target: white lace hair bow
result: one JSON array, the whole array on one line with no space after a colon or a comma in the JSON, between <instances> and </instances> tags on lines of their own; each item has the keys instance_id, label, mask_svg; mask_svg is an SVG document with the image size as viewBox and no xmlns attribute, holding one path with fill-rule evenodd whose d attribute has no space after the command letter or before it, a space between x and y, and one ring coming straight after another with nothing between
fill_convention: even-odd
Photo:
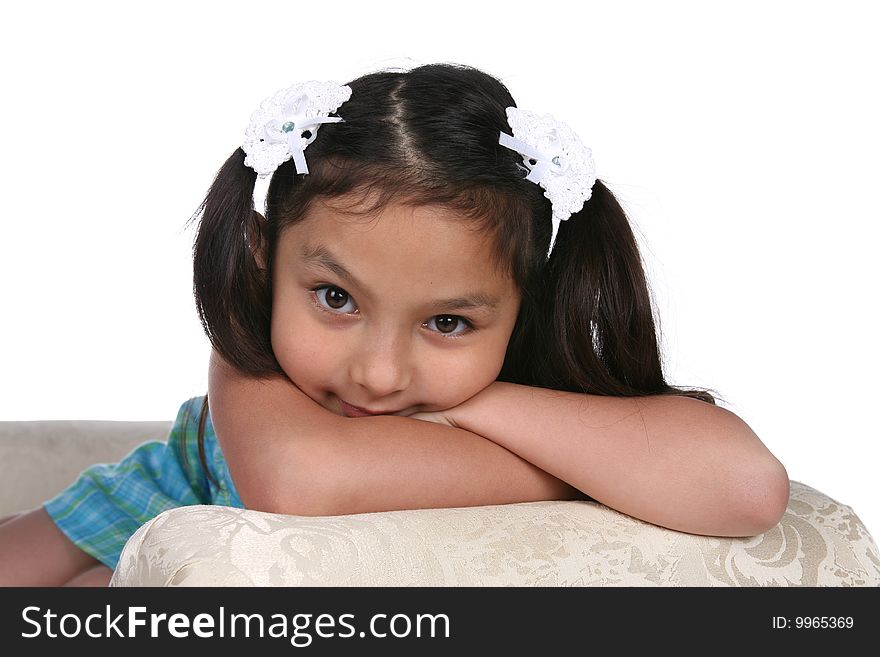
<instances>
[{"instance_id":1,"label":"white lace hair bow","mask_svg":"<svg viewBox=\"0 0 880 657\"><path fill-rule=\"evenodd\" d=\"M246 154L244 164L254 169L260 178L264 178L276 170L278 166L292 157L298 174L308 174L308 169L304 155L305 148L315 140L320 124L345 121L340 117L327 116L350 98L352 91L349 86L336 83L312 80L304 83L298 83L279 91L262 102L260 108L253 113L245 133L246 137L242 147ZM310 131L310 137L302 136L304 131Z\"/></svg>"},{"instance_id":2,"label":"white lace hair bow","mask_svg":"<svg viewBox=\"0 0 880 657\"><path fill-rule=\"evenodd\" d=\"M572 128L548 114L542 115L514 107L508 107L505 111L514 136L499 132L499 144L523 155L523 162L529 172L525 179L539 184L545 191L544 195L552 202L552 235L547 257L552 252L560 223L582 209L584 204L591 196L593 186L597 178L591 149L585 146Z\"/></svg>"}]
</instances>

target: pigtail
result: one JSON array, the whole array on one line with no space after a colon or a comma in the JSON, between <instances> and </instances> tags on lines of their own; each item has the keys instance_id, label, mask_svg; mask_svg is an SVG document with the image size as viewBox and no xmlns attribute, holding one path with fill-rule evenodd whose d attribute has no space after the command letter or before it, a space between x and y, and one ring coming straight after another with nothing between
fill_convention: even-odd
<instances>
[{"instance_id":1,"label":"pigtail","mask_svg":"<svg viewBox=\"0 0 880 657\"><path fill-rule=\"evenodd\" d=\"M262 270L255 259L257 246L266 243L264 232L254 211L253 196L257 172L244 165L245 152L239 147L219 170L203 201L190 221L200 218L193 246L193 288L198 314L204 330L213 348L229 363L243 373L258 377L265 377L282 371L273 355L271 344L271 280L268 268ZM205 395L199 418L197 440L199 459L208 478L219 485L210 473L206 458L204 439L209 410L209 397ZM190 466L184 457L185 467Z\"/></svg>"},{"instance_id":2,"label":"pigtail","mask_svg":"<svg viewBox=\"0 0 880 657\"><path fill-rule=\"evenodd\" d=\"M542 348L535 350L532 368L541 385L558 389L604 395L631 396L674 394L694 397L715 405L715 396L704 390L680 390L667 384L664 377L649 289L637 243L625 213L612 193L601 181L597 181L583 209L562 223L550 258L539 281L532 338Z\"/></svg>"},{"instance_id":3,"label":"pigtail","mask_svg":"<svg viewBox=\"0 0 880 657\"><path fill-rule=\"evenodd\" d=\"M239 147L219 170L196 215L202 214L193 248L193 288L199 317L211 345L225 360L243 373L258 377L271 375L282 371L272 354L270 334L271 306L271 280L267 270L259 268L252 243L264 242L252 201L257 173L244 164L245 153Z\"/></svg>"}]
</instances>

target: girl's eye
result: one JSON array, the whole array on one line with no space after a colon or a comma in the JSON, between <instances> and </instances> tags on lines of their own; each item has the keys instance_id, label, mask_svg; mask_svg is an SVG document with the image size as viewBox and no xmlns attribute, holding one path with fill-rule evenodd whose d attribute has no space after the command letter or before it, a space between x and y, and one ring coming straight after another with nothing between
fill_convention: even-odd
<instances>
[{"instance_id":1,"label":"girl's eye","mask_svg":"<svg viewBox=\"0 0 880 657\"><path fill-rule=\"evenodd\" d=\"M330 310L343 314L354 312L356 308L346 309L349 304L353 305L353 301L348 293L343 289L333 286L323 286L313 290L322 306Z\"/></svg>"},{"instance_id":2,"label":"girl's eye","mask_svg":"<svg viewBox=\"0 0 880 657\"><path fill-rule=\"evenodd\" d=\"M438 315L427 322L427 325L435 324L437 327L437 332L451 336L459 336L472 330L472 326L468 321L461 317L452 315Z\"/></svg>"},{"instance_id":3,"label":"girl's eye","mask_svg":"<svg viewBox=\"0 0 880 657\"><path fill-rule=\"evenodd\" d=\"M312 289L320 309L340 315L353 313L358 310L352 298L344 289L335 286L325 285ZM465 318L453 315L437 315L423 325L428 327L433 331L449 337L457 337L465 334L473 330L473 325Z\"/></svg>"}]
</instances>

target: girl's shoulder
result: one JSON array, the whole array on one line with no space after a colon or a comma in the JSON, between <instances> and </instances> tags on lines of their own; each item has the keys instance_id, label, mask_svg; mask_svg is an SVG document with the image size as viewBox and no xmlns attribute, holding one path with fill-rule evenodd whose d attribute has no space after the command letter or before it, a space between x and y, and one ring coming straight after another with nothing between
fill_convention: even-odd
<instances>
[{"instance_id":1,"label":"girl's shoulder","mask_svg":"<svg viewBox=\"0 0 880 657\"><path fill-rule=\"evenodd\" d=\"M202 418L206 402L206 396L197 396L184 401L180 406L170 431L168 443L178 443L182 447L186 447L188 452L190 447L197 447L200 423L204 424L203 432L206 443L210 433L213 440L213 425L208 432L208 418Z\"/></svg>"},{"instance_id":2,"label":"girl's shoulder","mask_svg":"<svg viewBox=\"0 0 880 657\"><path fill-rule=\"evenodd\" d=\"M223 454L216 436L210 414L206 395L189 398L181 404L168 437L168 446L174 449L184 469L195 485L202 489L204 497L212 503L233 506L242 506L232 480ZM202 438L199 445L200 425ZM203 465L207 465L207 473Z\"/></svg>"},{"instance_id":3,"label":"girl's shoulder","mask_svg":"<svg viewBox=\"0 0 880 657\"><path fill-rule=\"evenodd\" d=\"M194 418L197 423L202 410L207 402L207 395L200 395L188 399L181 403L175 421L175 425L188 425Z\"/></svg>"}]
</instances>

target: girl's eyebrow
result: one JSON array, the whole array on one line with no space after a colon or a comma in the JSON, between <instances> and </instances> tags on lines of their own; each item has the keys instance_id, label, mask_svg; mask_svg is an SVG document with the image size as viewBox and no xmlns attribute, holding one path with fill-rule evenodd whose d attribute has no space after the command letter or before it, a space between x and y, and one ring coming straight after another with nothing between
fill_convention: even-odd
<instances>
[{"instance_id":1,"label":"girl's eyebrow","mask_svg":"<svg viewBox=\"0 0 880 657\"><path fill-rule=\"evenodd\" d=\"M366 287L347 269L335 258L327 248L322 245L312 246L304 245L302 251L302 261L308 265L317 265L330 271L353 284L361 290L366 292ZM494 310L500 304L500 299L496 296L479 292L452 298L432 300L427 304L457 310Z\"/></svg>"}]
</instances>

